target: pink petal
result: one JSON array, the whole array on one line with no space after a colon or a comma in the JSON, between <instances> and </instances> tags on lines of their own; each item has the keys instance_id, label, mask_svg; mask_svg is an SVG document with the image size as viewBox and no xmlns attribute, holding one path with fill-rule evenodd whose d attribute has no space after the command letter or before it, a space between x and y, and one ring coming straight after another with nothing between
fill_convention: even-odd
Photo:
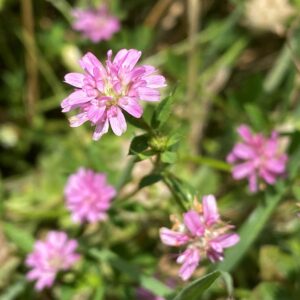
<instances>
[{"instance_id":1,"label":"pink petal","mask_svg":"<svg viewBox=\"0 0 300 300\"><path fill-rule=\"evenodd\" d=\"M210 244L214 244L216 246L213 248L218 248L222 249L224 248L228 248L234 245L239 242L240 238L238 234L232 233L228 233L230 234L225 234L213 239L213 240L210 241Z\"/></svg>"},{"instance_id":2,"label":"pink petal","mask_svg":"<svg viewBox=\"0 0 300 300\"><path fill-rule=\"evenodd\" d=\"M134 49L129 49L122 63L122 68L126 69L130 71L132 70L140 58L142 53L141 51L138 51Z\"/></svg>"},{"instance_id":3,"label":"pink petal","mask_svg":"<svg viewBox=\"0 0 300 300\"><path fill-rule=\"evenodd\" d=\"M128 52L128 50L126 49L122 49L120 50L119 50L115 57L113 61L113 64L115 64L119 66L121 66L121 65L125 58Z\"/></svg>"},{"instance_id":4,"label":"pink petal","mask_svg":"<svg viewBox=\"0 0 300 300\"><path fill-rule=\"evenodd\" d=\"M219 252L213 249L213 248L209 248L211 249L208 249L207 254L208 259L213 263L215 263L219 261L221 261L225 258L224 257L223 251Z\"/></svg>"},{"instance_id":5,"label":"pink petal","mask_svg":"<svg viewBox=\"0 0 300 300\"><path fill-rule=\"evenodd\" d=\"M122 135L125 131L126 131L127 127L126 121L122 112L118 107L111 107L108 112L108 118L112 129L114 133L118 136Z\"/></svg>"},{"instance_id":6,"label":"pink petal","mask_svg":"<svg viewBox=\"0 0 300 300\"><path fill-rule=\"evenodd\" d=\"M267 140L266 141L264 147L264 151L265 155L270 156L268 157L276 156L276 154L278 151L278 143L277 139L275 140L271 138Z\"/></svg>"},{"instance_id":7,"label":"pink petal","mask_svg":"<svg viewBox=\"0 0 300 300\"><path fill-rule=\"evenodd\" d=\"M38 280L35 286L36 290L40 291L44 289L46 287L50 287L52 286L55 279L55 274L47 274L49 275L44 275L38 279Z\"/></svg>"},{"instance_id":8,"label":"pink petal","mask_svg":"<svg viewBox=\"0 0 300 300\"><path fill-rule=\"evenodd\" d=\"M204 196L202 201L203 209L203 214L205 223L209 226L215 223L219 220L219 216L217 206L216 200L214 196L212 195L206 195L208 196Z\"/></svg>"},{"instance_id":9,"label":"pink petal","mask_svg":"<svg viewBox=\"0 0 300 300\"><path fill-rule=\"evenodd\" d=\"M232 171L232 176L233 174L234 179L238 180L246 177L250 175L255 169L253 163L249 162L247 162L245 163L239 164L234 167Z\"/></svg>"},{"instance_id":10,"label":"pink petal","mask_svg":"<svg viewBox=\"0 0 300 300\"><path fill-rule=\"evenodd\" d=\"M88 112L87 110L87 116L90 121L95 124L102 118L106 110L106 106L99 107L99 106L92 105L89 108Z\"/></svg>"},{"instance_id":11,"label":"pink petal","mask_svg":"<svg viewBox=\"0 0 300 300\"><path fill-rule=\"evenodd\" d=\"M90 100L94 98L92 97L88 97L85 92L81 90L77 90L69 95L69 96L62 101L61 106L63 108L63 112L66 112L72 109L74 108L71 106L79 106L87 102L92 101Z\"/></svg>"},{"instance_id":12,"label":"pink petal","mask_svg":"<svg viewBox=\"0 0 300 300\"><path fill-rule=\"evenodd\" d=\"M82 113L76 115L69 118L70 126L73 127L77 127L81 125L88 120L88 117L86 112Z\"/></svg>"},{"instance_id":13,"label":"pink petal","mask_svg":"<svg viewBox=\"0 0 300 300\"><path fill-rule=\"evenodd\" d=\"M143 113L143 109L139 103L138 102L138 101L131 97L124 97L120 99L118 103L120 107L121 107L131 115L137 118L139 118L141 117Z\"/></svg>"},{"instance_id":14,"label":"pink petal","mask_svg":"<svg viewBox=\"0 0 300 300\"><path fill-rule=\"evenodd\" d=\"M34 253L40 253L38 254L44 257L46 257L48 254L48 249L46 243L45 243L41 241L37 241L34 246L34 248L35 252L31 254L34 255L36 254Z\"/></svg>"},{"instance_id":15,"label":"pink petal","mask_svg":"<svg viewBox=\"0 0 300 300\"><path fill-rule=\"evenodd\" d=\"M233 150L234 155L240 159L244 159L246 160L254 158L256 154L253 148L248 145L241 143L237 143L239 144L236 144Z\"/></svg>"},{"instance_id":16,"label":"pink petal","mask_svg":"<svg viewBox=\"0 0 300 300\"><path fill-rule=\"evenodd\" d=\"M109 127L109 123L105 113L102 119L102 121L97 123L96 128L95 130L92 138L97 141L98 140L105 134L108 132Z\"/></svg>"},{"instance_id":17,"label":"pink petal","mask_svg":"<svg viewBox=\"0 0 300 300\"><path fill-rule=\"evenodd\" d=\"M155 72L156 72L156 68L150 65L143 65L142 68L143 66L144 72L145 74L143 75L150 75Z\"/></svg>"},{"instance_id":18,"label":"pink petal","mask_svg":"<svg viewBox=\"0 0 300 300\"><path fill-rule=\"evenodd\" d=\"M40 270L34 269L32 270L26 274L26 278L31 281L38 279L41 275L41 272L39 271Z\"/></svg>"},{"instance_id":19,"label":"pink petal","mask_svg":"<svg viewBox=\"0 0 300 300\"><path fill-rule=\"evenodd\" d=\"M249 127L248 126L243 124L244 125L240 125L237 130L238 134L242 137L243 140L247 142L251 142L252 140L252 136L253 136L251 131Z\"/></svg>"},{"instance_id":20,"label":"pink petal","mask_svg":"<svg viewBox=\"0 0 300 300\"><path fill-rule=\"evenodd\" d=\"M156 90L151 88L145 87L141 87L137 88L138 95L141 100L148 101L159 101L160 99L160 95L159 91Z\"/></svg>"},{"instance_id":21,"label":"pink petal","mask_svg":"<svg viewBox=\"0 0 300 300\"><path fill-rule=\"evenodd\" d=\"M234 151L230 152L227 156L226 161L231 164L236 162L238 159L233 152Z\"/></svg>"},{"instance_id":22,"label":"pink petal","mask_svg":"<svg viewBox=\"0 0 300 300\"><path fill-rule=\"evenodd\" d=\"M143 78L143 81L140 81L140 77L145 75L145 68L142 66L136 66L131 72L127 74L126 78L123 79L126 84L127 84L131 81L135 81L135 84L139 83L140 84L144 84L145 78Z\"/></svg>"},{"instance_id":23,"label":"pink petal","mask_svg":"<svg viewBox=\"0 0 300 300\"><path fill-rule=\"evenodd\" d=\"M250 192L254 193L257 192L258 188L257 183L257 176L255 172L251 173L253 174L250 174L248 178L249 182L249 188Z\"/></svg>"},{"instance_id":24,"label":"pink petal","mask_svg":"<svg viewBox=\"0 0 300 300\"><path fill-rule=\"evenodd\" d=\"M80 88L84 87L83 86L83 82L85 77L86 76L80 73L67 73L64 78L66 83L70 84L70 85Z\"/></svg>"},{"instance_id":25,"label":"pink petal","mask_svg":"<svg viewBox=\"0 0 300 300\"><path fill-rule=\"evenodd\" d=\"M266 169L261 169L259 172L259 174L268 184L273 185L276 181L276 175L270 172Z\"/></svg>"},{"instance_id":26,"label":"pink petal","mask_svg":"<svg viewBox=\"0 0 300 300\"><path fill-rule=\"evenodd\" d=\"M197 267L200 261L200 257L198 249L194 248L190 248L186 250L178 257L177 262L183 264L179 271L179 276L185 281L189 279L192 275Z\"/></svg>"},{"instance_id":27,"label":"pink petal","mask_svg":"<svg viewBox=\"0 0 300 300\"><path fill-rule=\"evenodd\" d=\"M78 246L78 244L76 240L71 240L67 241L67 242L64 248L65 253L69 253L67 254L74 252Z\"/></svg>"},{"instance_id":28,"label":"pink petal","mask_svg":"<svg viewBox=\"0 0 300 300\"><path fill-rule=\"evenodd\" d=\"M184 214L184 223L187 228L188 228L192 235L197 236L202 236L205 230L205 228L202 222L201 222L199 214L195 211L191 210Z\"/></svg>"},{"instance_id":29,"label":"pink petal","mask_svg":"<svg viewBox=\"0 0 300 300\"><path fill-rule=\"evenodd\" d=\"M160 75L154 75L146 77L144 79L146 82L147 83L147 87L152 88L161 88L166 86L166 81L164 76Z\"/></svg>"},{"instance_id":30,"label":"pink petal","mask_svg":"<svg viewBox=\"0 0 300 300\"><path fill-rule=\"evenodd\" d=\"M166 245L178 247L178 246L186 244L189 240L190 238L184 233L174 231L164 227L160 229L160 233L159 231L161 241Z\"/></svg>"},{"instance_id":31,"label":"pink petal","mask_svg":"<svg viewBox=\"0 0 300 300\"><path fill-rule=\"evenodd\" d=\"M107 74L102 64L97 58L97 57L90 52L86 53L79 62L82 68L88 72L89 74L93 76L95 68L98 70L98 71L104 78Z\"/></svg>"},{"instance_id":32,"label":"pink petal","mask_svg":"<svg viewBox=\"0 0 300 300\"><path fill-rule=\"evenodd\" d=\"M282 156L284 157L278 158L270 159L265 162L265 167L270 171L279 174L284 173L286 166L286 156Z\"/></svg>"},{"instance_id":33,"label":"pink petal","mask_svg":"<svg viewBox=\"0 0 300 300\"><path fill-rule=\"evenodd\" d=\"M57 247L58 246L64 247L65 242L68 240L68 237L66 233L64 232L52 231L48 233L47 239L49 242Z\"/></svg>"}]
</instances>

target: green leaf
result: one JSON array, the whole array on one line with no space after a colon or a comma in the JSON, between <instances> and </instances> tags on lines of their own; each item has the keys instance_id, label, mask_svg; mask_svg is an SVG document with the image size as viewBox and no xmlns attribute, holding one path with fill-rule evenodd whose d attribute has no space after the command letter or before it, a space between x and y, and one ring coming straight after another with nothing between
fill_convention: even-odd
<instances>
[{"instance_id":1,"label":"green leaf","mask_svg":"<svg viewBox=\"0 0 300 300\"><path fill-rule=\"evenodd\" d=\"M232 277L229 272L219 271L221 272L221 276L225 284L227 291L229 299L231 299L233 296L233 292L234 290L233 285L233 281Z\"/></svg>"},{"instance_id":2,"label":"green leaf","mask_svg":"<svg viewBox=\"0 0 300 300\"><path fill-rule=\"evenodd\" d=\"M0 300L10 300L19 299L21 298L16 298L25 290L26 286L26 281L22 279L20 280L19 280L13 284L10 285L5 291L6 292L1 293L0 298Z\"/></svg>"},{"instance_id":3,"label":"green leaf","mask_svg":"<svg viewBox=\"0 0 300 300\"><path fill-rule=\"evenodd\" d=\"M184 161L189 161L200 165L204 165L214 169L229 172L231 172L231 165L223 161L208 157L202 156L184 156L181 158L180 159Z\"/></svg>"},{"instance_id":4,"label":"green leaf","mask_svg":"<svg viewBox=\"0 0 300 300\"><path fill-rule=\"evenodd\" d=\"M177 154L174 152L168 151L161 153L161 161L165 163L172 164L176 162L177 158Z\"/></svg>"},{"instance_id":5,"label":"green leaf","mask_svg":"<svg viewBox=\"0 0 300 300\"><path fill-rule=\"evenodd\" d=\"M285 45L282 49L275 63L271 69L266 77L264 84L264 88L267 93L270 93L274 91L280 84L284 79L286 76L286 74L289 69L291 65L292 60L291 59L291 50L290 50L288 45Z\"/></svg>"},{"instance_id":6,"label":"green leaf","mask_svg":"<svg viewBox=\"0 0 300 300\"><path fill-rule=\"evenodd\" d=\"M155 150L150 149L145 151L144 151L140 153L136 154L135 162L138 162L146 159L150 159L149 158L157 153Z\"/></svg>"},{"instance_id":7,"label":"green leaf","mask_svg":"<svg viewBox=\"0 0 300 300\"><path fill-rule=\"evenodd\" d=\"M130 145L129 152L130 155L135 155L140 153L144 151L148 148L148 135L146 134L138 136L137 136L133 138Z\"/></svg>"},{"instance_id":8,"label":"green leaf","mask_svg":"<svg viewBox=\"0 0 300 300\"><path fill-rule=\"evenodd\" d=\"M123 259L116 254L110 251L105 249L100 251L94 248L94 249L89 250L89 254L96 258L100 260L108 261L113 267L122 273L126 274L133 280L138 282L141 286L150 291L154 294L158 296L165 297L171 294L172 290L167 286L152 276L149 276L142 273L137 266Z\"/></svg>"},{"instance_id":9,"label":"green leaf","mask_svg":"<svg viewBox=\"0 0 300 300\"><path fill-rule=\"evenodd\" d=\"M126 117L126 120L132 125L137 128L148 131L151 131L151 129L149 125L147 123L142 117L140 118L135 118L133 117L129 114L123 111Z\"/></svg>"},{"instance_id":10,"label":"green leaf","mask_svg":"<svg viewBox=\"0 0 300 300\"><path fill-rule=\"evenodd\" d=\"M157 296L159 296L163 297L169 295L172 291L171 289L161 282L155 278L153 277L142 275L140 279L140 285L144 288L150 291Z\"/></svg>"},{"instance_id":11,"label":"green leaf","mask_svg":"<svg viewBox=\"0 0 300 300\"><path fill-rule=\"evenodd\" d=\"M26 253L30 252L32 250L34 242L34 238L29 234L27 230L22 229L10 223L4 223L3 226L4 232L8 238L9 239L17 245L19 249Z\"/></svg>"},{"instance_id":12,"label":"green leaf","mask_svg":"<svg viewBox=\"0 0 300 300\"><path fill-rule=\"evenodd\" d=\"M151 175L146 175L146 176L142 178L139 184L139 187L140 189L150 185L156 184L155 183L160 181L164 178L159 174L149 174Z\"/></svg>"},{"instance_id":13,"label":"green leaf","mask_svg":"<svg viewBox=\"0 0 300 300\"><path fill-rule=\"evenodd\" d=\"M167 143L167 147L169 148L173 146L174 145L175 145L183 138L184 134L185 133L178 131L180 132L175 132L175 133L168 137Z\"/></svg>"},{"instance_id":14,"label":"green leaf","mask_svg":"<svg viewBox=\"0 0 300 300\"><path fill-rule=\"evenodd\" d=\"M294 179L298 174L298 173L300 166L300 161L299 157L300 149L300 133L298 130L291 135L291 144L289 148L289 155L288 168L288 172L290 179Z\"/></svg>"},{"instance_id":15,"label":"green leaf","mask_svg":"<svg viewBox=\"0 0 300 300\"><path fill-rule=\"evenodd\" d=\"M239 231L240 239L239 243L226 251L224 261L217 265L218 269L229 272L237 265L247 252L263 229L265 225L271 216L273 212L282 198L287 189L282 182L278 182L275 189L271 188L265 193L265 198L255 209L244 223Z\"/></svg>"},{"instance_id":16,"label":"green leaf","mask_svg":"<svg viewBox=\"0 0 300 300\"><path fill-rule=\"evenodd\" d=\"M151 121L151 125L154 129L158 129L160 128L165 124L169 117L171 113L172 105L174 101L173 92L172 94L161 101L154 113Z\"/></svg>"},{"instance_id":17,"label":"green leaf","mask_svg":"<svg viewBox=\"0 0 300 300\"><path fill-rule=\"evenodd\" d=\"M173 300L200 300L202 295L214 282L221 274L218 270L208 274L194 281L182 290Z\"/></svg>"},{"instance_id":18,"label":"green leaf","mask_svg":"<svg viewBox=\"0 0 300 300\"><path fill-rule=\"evenodd\" d=\"M262 110L257 106L252 104L249 104L245 105L245 110L249 118L251 123L256 130L262 130L265 128L267 128L267 124L266 122L267 118L263 115Z\"/></svg>"}]
</instances>

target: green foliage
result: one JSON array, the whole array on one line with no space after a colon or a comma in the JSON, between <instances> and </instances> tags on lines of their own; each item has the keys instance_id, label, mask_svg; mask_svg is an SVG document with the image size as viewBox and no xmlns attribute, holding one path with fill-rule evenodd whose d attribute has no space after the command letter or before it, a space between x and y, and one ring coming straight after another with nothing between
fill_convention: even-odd
<instances>
[{"instance_id":1,"label":"green foliage","mask_svg":"<svg viewBox=\"0 0 300 300\"><path fill-rule=\"evenodd\" d=\"M151 174L149 175L148 175L142 178L139 184L139 187L140 189L156 183L157 182L161 181L163 177L159 174Z\"/></svg>"},{"instance_id":2,"label":"green foliage","mask_svg":"<svg viewBox=\"0 0 300 300\"><path fill-rule=\"evenodd\" d=\"M203 294L214 282L220 275L221 274L218 270L208 274L196 280L191 283L180 292L173 300L181 300L188 299L193 300L202 299L200 298Z\"/></svg>"},{"instance_id":3,"label":"green foliage","mask_svg":"<svg viewBox=\"0 0 300 300\"><path fill-rule=\"evenodd\" d=\"M179 205L183 211L185 211L192 205L192 201L193 201L196 194L196 192L194 188L187 183L173 175L167 174L166 174L164 178L165 183L167 184L173 195L175 200L179 203Z\"/></svg>"},{"instance_id":4,"label":"green foliage","mask_svg":"<svg viewBox=\"0 0 300 300\"><path fill-rule=\"evenodd\" d=\"M149 290L155 294L153 295L162 296L168 296L172 291L171 289L153 277L143 274L136 266L116 255L116 254L106 250L99 251L95 249L90 250L89 253L102 261L109 261L111 265L115 268L120 272L126 274L130 279L140 283L141 286Z\"/></svg>"},{"instance_id":5,"label":"green foliage","mask_svg":"<svg viewBox=\"0 0 300 300\"><path fill-rule=\"evenodd\" d=\"M171 93L171 95L162 100L158 106L154 113L151 121L151 125L154 129L158 129L162 127L167 121L168 120L171 113L172 105L174 101L174 97Z\"/></svg>"},{"instance_id":6,"label":"green foliage","mask_svg":"<svg viewBox=\"0 0 300 300\"><path fill-rule=\"evenodd\" d=\"M3 229L9 240L10 240L15 243L18 247L23 253L27 253L31 251L33 248L34 240L31 234L29 234L27 230L22 229L19 227L13 224L9 223L4 223L3 225L2 223Z\"/></svg>"},{"instance_id":7,"label":"green foliage","mask_svg":"<svg viewBox=\"0 0 300 300\"><path fill-rule=\"evenodd\" d=\"M213 2L201 8L199 32L192 38L190 25L197 27L187 16L191 11L178 0L164 7L164 1L112 0L107 2L109 7L121 20L122 28L112 39L93 44L72 29L72 7L98 6L101 1L74 1L60 0L34 1L0 0L0 55L1 60L0 129L0 300L36 299L61 300L93 300L136 299L136 289L143 287L154 295L176 300L206 300L230 298L256 300L300 299L299 271L300 197L300 132L299 75L300 25L298 21L299 0L288 1L295 7L295 14L291 16L280 36L272 30L263 31L250 27L245 17L247 1L230 0ZM72 90L63 83L63 75L68 72L83 72L77 62L83 54L90 50L104 63L108 48L115 52L123 48L134 48L142 51L141 64L154 65L167 79L168 87L161 90L162 100L158 103L143 102L144 117L137 119L125 112L128 131L119 138L110 132L97 142L91 140L92 128L86 124L77 128L70 128L59 104ZM190 209L196 197L201 204L201 196L212 193L217 196L220 215L240 233L240 243L225 251L224 261L214 266L201 257L199 273L187 283L178 280L175 256L183 249L163 247L159 237L159 228L169 225L169 215L180 215ZM248 194L246 180L234 181L231 176L232 166L226 162L226 156L237 140L236 127L241 123L250 125L254 131L270 135L273 130L279 131L282 149L290 156L285 176L276 185L267 187L260 182L260 191L255 194ZM79 241L79 251L82 258L73 270L60 273L53 288L40 294L35 292L32 283L25 282L25 257L32 250L34 242L53 229L63 230ZM80 167L90 168L107 174L108 182L115 186L118 192L105 222L80 226L73 223L65 206L64 187L68 177ZM28 11L32 2L32 16Z\"/></svg>"}]
</instances>

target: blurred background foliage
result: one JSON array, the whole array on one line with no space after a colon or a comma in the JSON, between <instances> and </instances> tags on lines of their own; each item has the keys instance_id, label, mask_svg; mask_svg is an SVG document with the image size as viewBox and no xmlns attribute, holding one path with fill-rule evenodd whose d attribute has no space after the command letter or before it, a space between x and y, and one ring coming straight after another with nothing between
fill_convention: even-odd
<instances>
[{"instance_id":1,"label":"blurred background foliage","mask_svg":"<svg viewBox=\"0 0 300 300\"><path fill-rule=\"evenodd\" d=\"M89 249L81 249L88 256L73 273L63 275L51 293L36 294L24 278L26 270L23 264L24 256L31 250L33 241L51 229L62 228L75 237L83 229L72 223L64 206L63 190L67 177L81 166L107 173L110 183L129 191L150 171L151 165L144 161L133 164L128 154L130 140L140 132L132 127L120 139L109 133L98 142L91 141L91 128L87 125L72 130L60 109L60 101L71 91L63 82L64 73L78 69L77 59L87 51L92 51L100 60L104 60L108 49L135 48L143 51L142 61L157 66L167 79L171 91L176 84L172 113L164 130L167 135L179 133L180 142L176 156L168 159L175 163L171 168L201 195L213 193L217 196L222 214L238 227L251 213L263 196L262 192L254 196L249 194L245 182L233 182L225 158L236 139L235 127L243 122L266 134L276 128L286 139L286 144L296 164L290 166L295 178L266 227L241 259L231 270L231 280L219 279L202 299L227 299L232 280L235 299L300 299L300 239L300 223L297 217L296 201L300 201L298 166L300 144L299 65L300 43L299 0L290 1L295 13L287 22L285 31L279 34L270 30L259 30L250 26L245 18L247 1L198 0L200 8L196 17L188 6L194 1L174 0L118 0L108 1L110 8L122 20L122 30L109 41L93 45L71 29L71 7L87 5L87 1L45 0L1 0L0 5L0 64L1 68L0 119L0 198L0 299L134 299L135 289L139 285L155 290L160 289L151 281L154 276L163 281L176 277L177 267L158 239L158 227L169 225L168 214L176 212L167 189L160 183L142 190L126 203L115 205L110 212L110 222L88 227L80 237L81 244L94 245ZM205 264L198 271L197 276L203 275L208 268ZM154 106L146 107L146 117L152 113ZM129 172L133 167L132 180L127 185ZM100 2L95 0L88 3L95 5ZM183 284L174 280L178 286Z\"/></svg>"}]
</instances>

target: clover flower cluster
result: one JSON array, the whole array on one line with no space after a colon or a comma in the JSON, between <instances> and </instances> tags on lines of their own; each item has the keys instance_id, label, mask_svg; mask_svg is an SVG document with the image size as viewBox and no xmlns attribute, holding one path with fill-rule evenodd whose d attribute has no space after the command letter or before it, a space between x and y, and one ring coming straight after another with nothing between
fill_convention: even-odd
<instances>
[{"instance_id":1,"label":"clover flower cluster","mask_svg":"<svg viewBox=\"0 0 300 300\"><path fill-rule=\"evenodd\" d=\"M242 139L242 142L236 144L227 157L227 162L233 165L232 174L234 179L239 180L247 178L249 183L249 190L255 193L258 189L258 179L260 178L268 184L272 185L276 183L278 177L284 175L288 158L280 149L278 134L274 131L269 139L261 134L253 134L248 126L244 125L240 125L237 130L238 133Z\"/></svg>"},{"instance_id":2,"label":"clover flower cluster","mask_svg":"<svg viewBox=\"0 0 300 300\"><path fill-rule=\"evenodd\" d=\"M77 173L71 175L68 180L65 190L66 205L72 215L73 222L95 222L105 220L107 216L105 212L109 209L112 200L116 194L115 188L107 184L106 175L102 173L96 173L89 169L80 168Z\"/></svg>"},{"instance_id":3,"label":"clover flower cluster","mask_svg":"<svg viewBox=\"0 0 300 300\"><path fill-rule=\"evenodd\" d=\"M120 24L119 19L115 16L111 15L108 9L105 5L101 5L99 8L93 9L92 8L84 9L77 8L72 10L72 14L74 18L74 21L72 25L73 29L82 33L84 37L89 39L95 43L99 42L103 40L108 40L112 38L112 36L120 30Z\"/></svg>"},{"instance_id":4,"label":"clover flower cluster","mask_svg":"<svg viewBox=\"0 0 300 300\"><path fill-rule=\"evenodd\" d=\"M58 272L61 271L66 271L76 263L80 257L75 251L78 246L77 241L69 238L65 232L55 231L50 231L47 235L45 240L36 241L33 252L28 255L26 261L26 265L32 269L27 275L27 279L31 281L36 280L35 289L40 290L52 286Z\"/></svg>"},{"instance_id":5,"label":"clover flower cluster","mask_svg":"<svg viewBox=\"0 0 300 300\"><path fill-rule=\"evenodd\" d=\"M123 112L124 111L136 118L140 118L143 113L143 109L139 101L160 101L160 93L158 89L166 86L164 77L156 74L157 70L152 66L147 65L137 66L136 65L141 55L140 51L133 49L121 49L112 60L112 50L108 51L105 67L92 53L88 53L80 60L80 64L85 73L70 73L65 76L65 82L75 87L75 91L62 101L61 106L64 112L68 112L72 110L78 110L78 114L70 118L70 123L71 127L77 127L88 121L96 127L93 137L94 140L99 140L103 134L107 133L110 125L113 131L118 137L126 131L127 127L126 121Z\"/></svg>"},{"instance_id":6,"label":"clover flower cluster","mask_svg":"<svg viewBox=\"0 0 300 300\"><path fill-rule=\"evenodd\" d=\"M170 229L164 227L160 229L160 237L162 242L166 245L176 247L186 246L184 252L179 255L177 259L177 263L182 264L178 275L185 281L189 279L199 264L200 261L206 257L213 263L223 260L224 256L224 249L235 245L239 240L239 236L234 233L227 233L228 230L233 228L233 226L226 224L220 219L215 198L213 195L203 196L202 205L196 204L196 209L193 209L183 214L183 221L173 217L174 226Z\"/></svg>"}]
</instances>

